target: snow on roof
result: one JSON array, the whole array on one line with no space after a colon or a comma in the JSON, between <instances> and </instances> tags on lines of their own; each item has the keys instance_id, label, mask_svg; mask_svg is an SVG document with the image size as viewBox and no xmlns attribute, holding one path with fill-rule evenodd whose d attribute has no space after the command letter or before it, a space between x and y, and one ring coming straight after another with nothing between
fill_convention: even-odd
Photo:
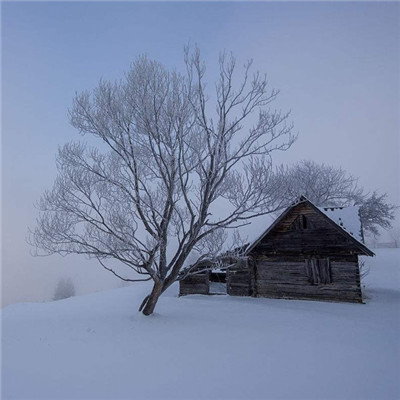
<instances>
[{"instance_id":1,"label":"snow on roof","mask_svg":"<svg viewBox=\"0 0 400 400\"><path fill-rule=\"evenodd\" d=\"M359 207L355 206L350 207L318 207L320 211L321 211L344 230L349 233L357 240L363 244L363 238L361 222L359 214Z\"/></svg>"},{"instance_id":2,"label":"snow on roof","mask_svg":"<svg viewBox=\"0 0 400 400\"><path fill-rule=\"evenodd\" d=\"M258 240L277 218L277 215L271 214L266 214L268 215L263 215L253 218L249 220L250 224L245 226L241 227L239 231L242 238L246 240L244 241L251 244Z\"/></svg>"},{"instance_id":3,"label":"snow on roof","mask_svg":"<svg viewBox=\"0 0 400 400\"><path fill-rule=\"evenodd\" d=\"M359 207L355 206L350 207L316 207L324 214L344 230L353 236L358 242L363 243L363 238L361 221L359 215ZM249 219L248 224L238 228L242 242L250 245L246 249L252 248L252 245L262 239L262 237L279 216L275 214L268 214ZM228 239L224 246L226 252L231 244L231 240ZM291 206L290 208L294 207L297 203Z\"/></svg>"},{"instance_id":4,"label":"snow on roof","mask_svg":"<svg viewBox=\"0 0 400 400\"><path fill-rule=\"evenodd\" d=\"M240 234L240 238L243 244L251 244L258 240L271 225L275 220L277 216L273 214L265 214L267 215L262 215L249 219L247 224L237 228L238 233ZM238 243L233 243L233 238L231 234L226 241L223 248L222 252L228 251L238 245Z\"/></svg>"}]
</instances>

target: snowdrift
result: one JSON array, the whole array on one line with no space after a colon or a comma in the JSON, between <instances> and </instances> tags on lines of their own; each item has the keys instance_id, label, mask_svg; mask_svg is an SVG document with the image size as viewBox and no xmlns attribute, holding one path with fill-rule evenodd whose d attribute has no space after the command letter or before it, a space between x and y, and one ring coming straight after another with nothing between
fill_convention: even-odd
<instances>
[{"instance_id":1,"label":"snowdrift","mask_svg":"<svg viewBox=\"0 0 400 400\"><path fill-rule=\"evenodd\" d=\"M371 272L365 280L366 304L350 304L244 298L224 296L195 296L177 297L177 286L172 287L160 300L155 315L146 318L136 311L150 287L144 284L48 303L27 303L8 306L2 311L2 399L280 399L400 399L400 251L396 249L379 249L376 257L367 260Z\"/></svg>"}]
</instances>

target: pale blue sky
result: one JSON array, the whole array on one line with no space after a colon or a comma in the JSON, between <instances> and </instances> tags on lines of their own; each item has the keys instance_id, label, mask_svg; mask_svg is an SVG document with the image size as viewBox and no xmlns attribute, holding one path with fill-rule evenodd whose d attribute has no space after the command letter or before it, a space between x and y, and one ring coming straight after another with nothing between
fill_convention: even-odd
<instances>
[{"instance_id":1,"label":"pale blue sky","mask_svg":"<svg viewBox=\"0 0 400 400\"><path fill-rule=\"evenodd\" d=\"M300 138L290 151L277 157L276 161L291 162L306 158L341 166L360 178L360 183L371 190L376 188L389 194L391 201L400 203L399 184L399 108L400 104L399 55L399 3L300 3L284 2L244 3L236 2L206 3L42 3L2 2L2 142L3 162L3 286L7 283L9 301L47 297L60 274L74 273L84 292L113 283L99 272L97 286L86 283L79 266L88 264L75 258L73 269L68 258L31 259L25 240L27 225L32 225L36 215L33 205L43 190L50 187L55 175L54 157L58 146L70 140L80 138L67 121L67 111L75 91L94 87L100 78L118 79L136 56L144 52L171 67L183 68L183 46L189 42L198 44L213 76L219 50L232 50L240 62L253 57L256 68L268 73L271 85L282 90L277 107L292 110L292 119Z\"/></svg>"}]
</instances>

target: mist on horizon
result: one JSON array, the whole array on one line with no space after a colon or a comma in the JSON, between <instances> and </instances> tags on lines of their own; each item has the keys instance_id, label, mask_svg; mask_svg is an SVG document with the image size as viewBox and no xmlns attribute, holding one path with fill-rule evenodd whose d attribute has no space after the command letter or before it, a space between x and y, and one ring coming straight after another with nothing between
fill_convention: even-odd
<instances>
[{"instance_id":1,"label":"mist on horizon","mask_svg":"<svg viewBox=\"0 0 400 400\"><path fill-rule=\"evenodd\" d=\"M233 52L240 64L253 57L255 69L268 73L269 84L281 92L274 107L291 110L290 118L300 136L290 150L274 155L274 164L292 164L304 159L341 167L359 179L359 184L368 191L386 192L391 203L400 204L400 134L400 105L399 4L395 3L197 3L2 3L2 129L3 175L2 305L25 301L51 301L57 284L61 278L70 278L74 283L77 295L120 287L122 282L96 263L81 256L62 256L32 257L32 247L27 243L28 227L34 228L37 214L34 204L46 189L50 189L56 175L55 157L58 147L69 141L93 141L87 137L82 137L68 122L68 112L75 92L94 88L101 77L117 81L135 58L144 53L171 68L183 69L183 48L188 43L197 43L207 64L210 87L214 84L219 52L225 49ZM382 242L391 238L383 231ZM399 226L399 212L394 225Z\"/></svg>"}]
</instances>

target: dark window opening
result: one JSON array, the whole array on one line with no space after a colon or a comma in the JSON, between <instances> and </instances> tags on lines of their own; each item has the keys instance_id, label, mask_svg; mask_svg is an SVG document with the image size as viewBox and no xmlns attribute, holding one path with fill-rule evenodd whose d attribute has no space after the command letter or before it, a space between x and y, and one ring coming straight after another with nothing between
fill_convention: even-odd
<instances>
[{"instance_id":1,"label":"dark window opening","mask_svg":"<svg viewBox=\"0 0 400 400\"><path fill-rule=\"evenodd\" d=\"M310 226L309 222L306 217L307 216L301 215L299 215L293 222L291 226L291 229L294 230L305 230L310 228Z\"/></svg>"},{"instance_id":2,"label":"dark window opening","mask_svg":"<svg viewBox=\"0 0 400 400\"><path fill-rule=\"evenodd\" d=\"M212 294L226 294L227 292L226 279L226 272L224 271L211 271L209 277L209 293Z\"/></svg>"}]
</instances>

